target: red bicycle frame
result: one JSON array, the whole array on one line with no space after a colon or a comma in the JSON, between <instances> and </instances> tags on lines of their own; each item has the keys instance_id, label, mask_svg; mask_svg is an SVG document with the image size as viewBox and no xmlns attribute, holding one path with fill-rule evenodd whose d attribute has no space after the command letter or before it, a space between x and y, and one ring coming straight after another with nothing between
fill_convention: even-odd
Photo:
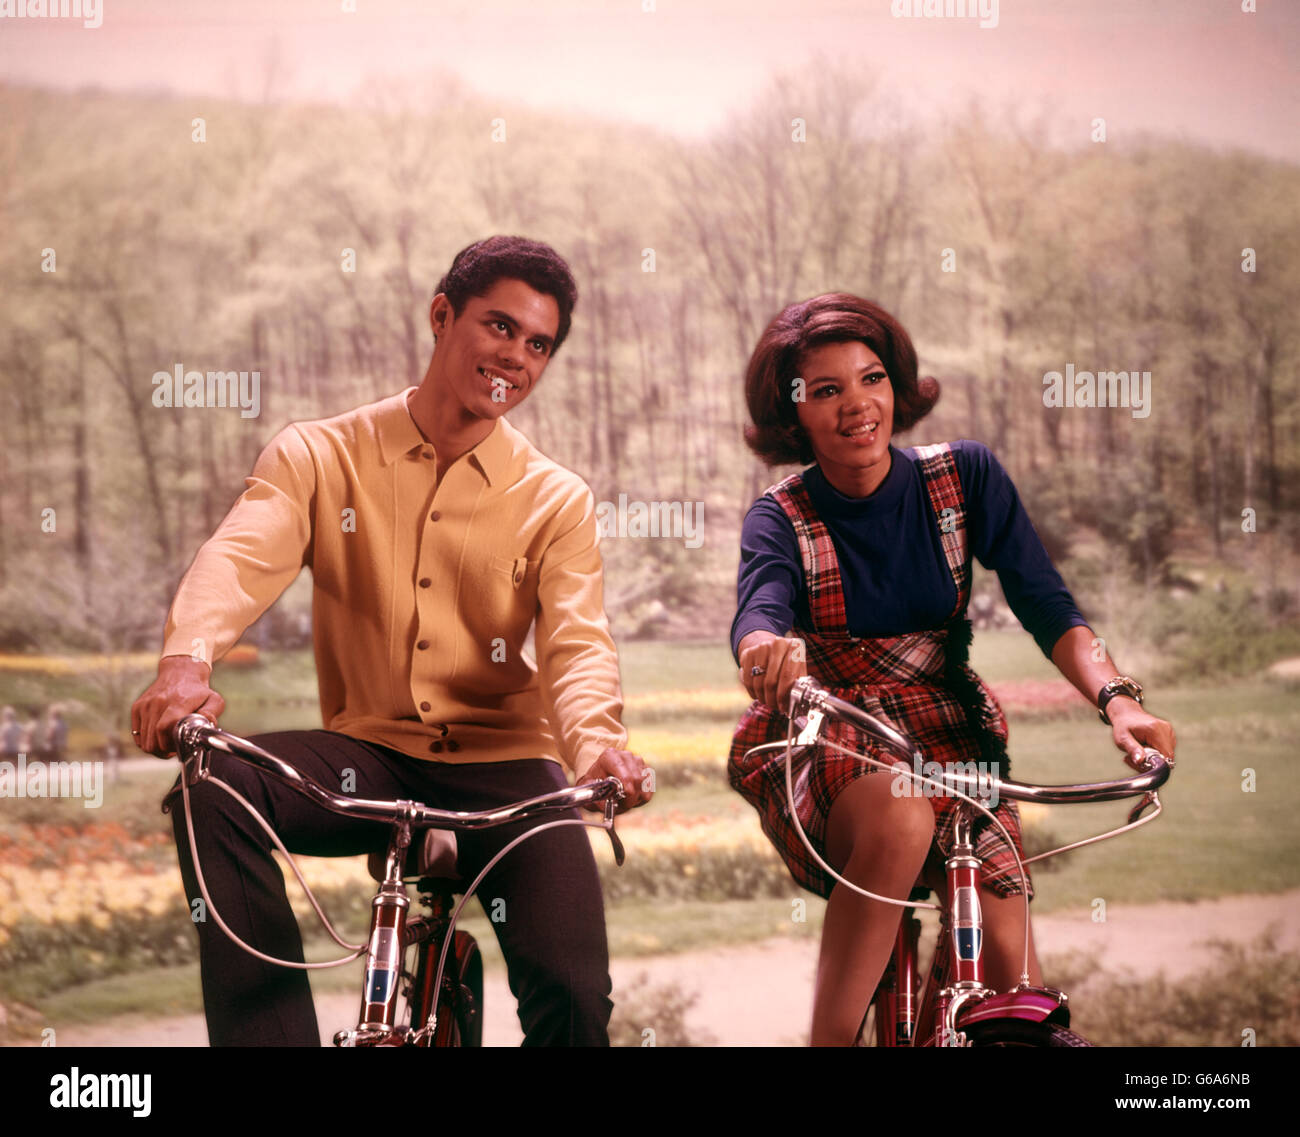
<instances>
[{"instance_id":1,"label":"red bicycle frame","mask_svg":"<svg viewBox=\"0 0 1300 1137\"><path fill-rule=\"evenodd\" d=\"M924 992L918 974L918 947L921 925L912 908L905 909L896 938L894 951L873 1000L876 1009L875 1034L877 1047L901 1047L963 1044L965 1026L990 1019L1015 1018L1069 1026L1067 995L1054 987L1023 985L999 995L985 985L981 910L978 885L980 864L971 845L969 817L964 815L958 822L956 844L945 868L950 904L942 910L937 947Z\"/></svg>"}]
</instances>

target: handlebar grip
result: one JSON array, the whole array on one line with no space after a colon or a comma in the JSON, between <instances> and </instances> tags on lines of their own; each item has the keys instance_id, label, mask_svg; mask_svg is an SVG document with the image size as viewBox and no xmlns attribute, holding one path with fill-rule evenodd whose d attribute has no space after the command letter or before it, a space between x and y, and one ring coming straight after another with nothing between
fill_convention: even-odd
<instances>
[{"instance_id":1,"label":"handlebar grip","mask_svg":"<svg viewBox=\"0 0 1300 1137\"><path fill-rule=\"evenodd\" d=\"M1176 763L1174 758L1165 755L1153 747L1145 746L1143 749L1143 756L1145 760L1146 769L1149 770L1162 763L1172 769Z\"/></svg>"},{"instance_id":2,"label":"handlebar grip","mask_svg":"<svg viewBox=\"0 0 1300 1137\"><path fill-rule=\"evenodd\" d=\"M173 728L173 737L179 751L182 746L194 746L201 745L210 732L221 729L211 720L200 714L193 712L183 717Z\"/></svg>"},{"instance_id":3,"label":"handlebar grip","mask_svg":"<svg viewBox=\"0 0 1300 1137\"><path fill-rule=\"evenodd\" d=\"M819 709L852 726L871 738L908 758L916 756L919 752L913 740L902 732L876 718L856 705L832 695L808 676L797 679L792 689L790 713L797 716L806 710Z\"/></svg>"}]
</instances>

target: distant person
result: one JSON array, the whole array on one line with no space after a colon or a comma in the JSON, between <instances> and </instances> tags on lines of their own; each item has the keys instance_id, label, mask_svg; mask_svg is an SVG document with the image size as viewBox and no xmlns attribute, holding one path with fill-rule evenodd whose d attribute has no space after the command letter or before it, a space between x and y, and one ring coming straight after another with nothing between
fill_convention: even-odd
<instances>
[{"instance_id":1,"label":"distant person","mask_svg":"<svg viewBox=\"0 0 1300 1137\"><path fill-rule=\"evenodd\" d=\"M123 757L123 748L117 731L111 729L105 732L105 741L102 750L109 783L116 782L120 773L120 764Z\"/></svg>"},{"instance_id":2,"label":"distant person","mask_svg":"<svg viewBox=\"0 0 1300 1137\"><path fill-rule=\"evenodd\" d=\"M37 711L32 710L21 730L19 744L19 751L30 758L36 757L41 735L41 726Z\"/></svg>"},{"instance_id":3,"label":"distant person","mask_svg":"<svg viewBox=\"0 0 1300 1137\"><path fill-rule=\"evenodd\" d=\"M20 751L23 729L12 706L4 706L0 713L0 756L6 759L15 758Z\"/></svg>"},{"instance_id":4,"label":"distant person","mask_svg":"<svg viewBox=\"0 0 1300 1137\"><path fill-rule=\"evenodd\" d=\"M59 704L54 704L49 707L41 738L41 753L46 760L52 762L62 761L66 752L68 732L67 724L63 716L63 707Z\"/></svg>"},{"instance_id":5,"label":"distant person","mask_svg":"<svg viewBox=\"0 0 1300 1137\"><path fill-rule=\"evenodd\" d=\"M786 739L790 687L803 674L901 730L941 764L979 763L991 774L1006 771L1007 722L991 691L969 667L971 558L996 571L1010 606L1050 661L1102 713L1127 761L1138 769L1144 744L1174 757L1174 728L1142 709L1140 686L1092 649L1098 643L1046 553L1007 473L987 447L971 439L896 449L890 438L921 420L938 401L938 383L918 377L917 356L907 332L887 311L854 296L835 292L789 306L763 331L747 369L748 445L767 465L799 464L808 467L764 491L742 523L737 611L730 636L743 683L755 700L735 730L728 769L731 785L756 807L765 830L799 884L827 898L810 1033L812 1044L853 1044L894 943L903 908L867 899L837 883L807 852L791 820L783 750L749 755L757 745ZM919 878L944 897L943 858L951 852L955 796L895 796L893 776L872 777L868 764L817 746L796 767L795 813L820 857L854 884L883 895L905 899ZM1025 942L1025 900L1015 858L983 816L974 824L975 847L984 862L981 896L988 982L1002 992L1018 983ZM1017 804L1004 798L994 810L1019 848L1021 841ZM1031 984L1042 984L1031 937L1028 967Z\"/></svg>"}]
</instances>

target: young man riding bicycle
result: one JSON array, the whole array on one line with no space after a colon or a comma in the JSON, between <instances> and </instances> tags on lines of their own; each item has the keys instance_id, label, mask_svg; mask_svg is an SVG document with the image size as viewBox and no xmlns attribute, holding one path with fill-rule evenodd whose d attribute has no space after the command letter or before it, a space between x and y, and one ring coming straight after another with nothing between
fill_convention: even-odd
<instances>
[{"instance_id":1,"label":"young man riding bicycle","mask_svg":"<svg viewBox=\"0 0 1300 1137\"><path fill-rule=\"evenodd\" d=\"M617 655L605 619L593 495L579 477L542 455L502 417L530 394L568 332L577 290L567 264L546 245L514 237L493 237L460 251L429 309L436 348L420 386L330 419L289 425L263 450L242 495L180 583L167 624L158 678L132 706L133 734L143 750L162 756L175 749L170 731L184 715L197 711L216 721L225 703L209 685L211 668L306 566L312 569L314 647L325 730L260 735L253 740L322 783L367 798L409 798L447 809L478 810L562 788L565 762L581 782L612 775L623 781L628 809L649 800L642 760L626 750ZM528 1044L606 1045L610 987L602 895L586 832L564 826L531 839L501 860L479 891L494 920ZM213 900L236 934L272 956L302 960L301 940L267 836L231 798L202 783L192 791L198 852ZM211 921L199 921L201 972L212 1045L316 1045L320 1037L305 973L263 963L236 947ZM266 814L292 853L353 856L383 846L384 827L332 815L244 766L213 753L213 769ZM458 869L476 873L519 829L508 826L461 836ZM182 815L173 811L178 852L188 897L198 896ZM535 619L535 661L523 650Z\"/></svg>"}]
</instances>

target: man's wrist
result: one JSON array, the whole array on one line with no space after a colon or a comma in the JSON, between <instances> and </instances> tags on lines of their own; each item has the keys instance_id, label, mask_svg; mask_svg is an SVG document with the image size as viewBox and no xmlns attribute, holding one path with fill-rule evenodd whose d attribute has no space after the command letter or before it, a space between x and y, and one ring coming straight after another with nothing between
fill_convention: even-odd
<instances>
[{"instance_id":1,"label":"man's wrist","mask_svg":"<svg viewBox=\"0 0 1300 1137\"><path fill-rule=\"evenodd\" d=\"M580 749L575 766L575 777L579 780L587 776L596 765L605 751L610 749L622 751L627 749L627 741L622 740L589 742L583 745Z\"/></svg>"},{"instance_id":2,"label":"man's wrist","mask_svg":"<svg viewBox=\"0 0 1300 1137\"><path fill-rule=\"evenodd\" d=\"M212 667L207 662L194 659L192 655L163 655L159 660L158 671L159 677L166 673L177 674L191 674L205 680L211 675Z\"/></svg>"}]
</instances>

